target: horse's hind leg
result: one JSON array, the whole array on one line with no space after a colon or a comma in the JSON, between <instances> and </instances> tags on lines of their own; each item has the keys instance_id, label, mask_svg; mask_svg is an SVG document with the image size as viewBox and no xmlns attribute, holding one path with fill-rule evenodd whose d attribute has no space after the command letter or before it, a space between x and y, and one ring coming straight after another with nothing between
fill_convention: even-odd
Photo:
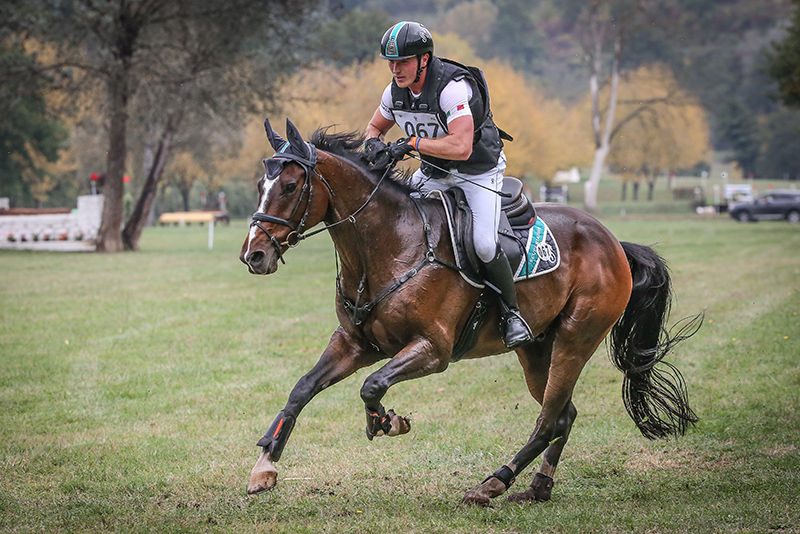
<instances>
[{"instance_id":1,"label":"horse's hind leg","mask_svg":"<svg viewBox=\"0 0 800 534\"><path fill-rule=\"evenodd\" d=\"M525 373L527 385L532 396L543 405L534 430L528 442L509 463L496 471L479 486L467 492L463 500L468 503L488 504L489 500L505 492L519 473L545 451L545 456L540 471L534 479L535 490L524 493L523 501L547 500L552 486L552 476L577 412L571 400L573 390L581 371L599 342L589 343L582 347L571 344L567 347L563 341L548 336L545 340L520 348L517 352ZM566 356L566 354L578 354L582 356ZM515 495L511 500L520 500Z\"/></svg>"},{"instance_id":2,"label":"horse's hind leg","mask_svg":"<svg viewBox=\"0 0 800 534\"><path fill-rule=\"evenodd\" d=\"M577 410L571 400L565 407L557 421L553 440L544 452L542 463L529 488L524 492L512 494L507 498L511 502L544 502L549 500L554 483L553 477L559 460L568 439L572 426L577 415Z\"/></svg>"}]
</instances>

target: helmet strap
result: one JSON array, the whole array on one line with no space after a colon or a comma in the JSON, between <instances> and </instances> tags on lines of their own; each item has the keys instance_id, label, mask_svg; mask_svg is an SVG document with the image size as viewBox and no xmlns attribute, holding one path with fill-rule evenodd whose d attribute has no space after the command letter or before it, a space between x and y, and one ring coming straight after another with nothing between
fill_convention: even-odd
<instances>
[{"instance_id":1,"label":"helmet strap","mask_svg":"<svg viewBox=\"0 0 800 534\"><path fill-rule=\"evenodd\" d=\"M418 65L416 75L416 77L413 83L417 83L419 81L422 71L428 66L421 66L421 59L422 55L418 55L417 58ZM429 62L430 60L430 55L429 57Z\"/></svg>"}]
</instances>

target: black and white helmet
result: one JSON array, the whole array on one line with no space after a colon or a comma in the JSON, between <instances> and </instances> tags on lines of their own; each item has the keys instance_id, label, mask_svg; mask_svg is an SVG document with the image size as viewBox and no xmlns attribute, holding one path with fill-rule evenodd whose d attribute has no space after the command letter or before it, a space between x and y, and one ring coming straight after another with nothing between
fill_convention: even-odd
<instances>
[{"instance_id":1,"label":"black and white helmet","mask_svg":"<svg viewBox=\"0 0 800 534\"><path fill-rule=\"evenodd\" d=\"M396 24L386 31L381 41L381 49L380 58L390 60L399 60L414 57L419 57L426 53L433 54L433 39L431 34L425 26L416 22L404 21Z\"/></svg>"}]
</instances>

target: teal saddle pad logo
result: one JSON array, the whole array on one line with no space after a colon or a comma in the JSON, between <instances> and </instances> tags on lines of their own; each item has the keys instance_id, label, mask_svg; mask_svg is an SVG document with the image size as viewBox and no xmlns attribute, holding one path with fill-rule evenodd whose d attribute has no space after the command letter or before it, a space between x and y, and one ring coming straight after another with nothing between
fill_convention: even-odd
<instances>
[{"instance_id":1,"label":"teal saddle pad logo","mask_svg":"<svg viewBox=\"0 0 800 534\"><path fill-rule=\"evenodd\" d=\"M524 249L526 254L521 257L514 274L515 281L523 280L553 271L559 266L561 257L559 248L551 231L541 217L537 217L535 224L527 230L526 245ZM524 234L517 237L525 238Z\"/></svg>"}]
</instances>

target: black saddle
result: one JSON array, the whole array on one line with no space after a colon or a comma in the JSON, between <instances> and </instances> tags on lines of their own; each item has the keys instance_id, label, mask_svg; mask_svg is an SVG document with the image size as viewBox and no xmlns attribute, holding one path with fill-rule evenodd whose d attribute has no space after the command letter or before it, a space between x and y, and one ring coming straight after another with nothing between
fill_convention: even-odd
<instances>
[{"instance_id":1,"label":"black saddle","mask_svg":"<svg viewBox=\"0 0 800 534\"><path fill-rule=\"evenodd\" d=\"M501 206L502 210L498 232L498 239L513 268L519 264L524 253L525 245L524 241L528 231L536 223L536 214L533 204L523 193L523 183L516 178L504 177L503 192L511 196L502 198ZM465 278L474 285L483 286L483 277L482 273L483 265L475 253L472 228L472 214L463 191L459 188L451 188L441 192L435 191L428 195L440 196L446 210L457 264Z\"/></svg>"}]
</instances>

